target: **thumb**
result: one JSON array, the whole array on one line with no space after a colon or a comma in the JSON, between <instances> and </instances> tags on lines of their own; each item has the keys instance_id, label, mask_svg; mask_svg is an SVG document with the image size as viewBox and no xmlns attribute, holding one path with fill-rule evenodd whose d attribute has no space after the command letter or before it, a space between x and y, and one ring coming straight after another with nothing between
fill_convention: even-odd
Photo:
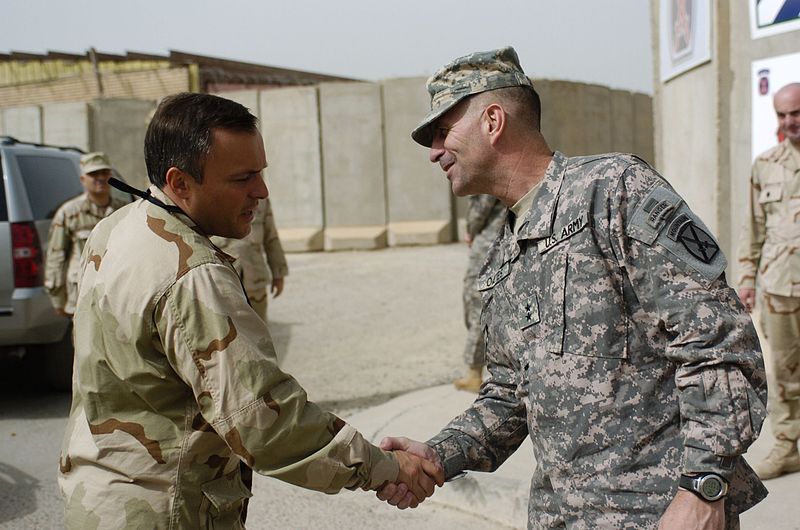
<instances>
[{"instance_id":1,"label":"thumb","mask_svg":"<svg viewBox=\"0 0 800 530\"><path fill-rule=\"evenodd\" d=\"M409 440L404 437L386 437L381 440L379 447L386 451L407 450L409 446Z\"/></svg>"},{"instance_id":2,"label":"thumb","mask_svg":"<svg viewBox=\"0 0 800 530\"><path fill-rule=\"evenodd\" d=\"M422 459L421 464L423 471L437 483L437 485L441 487L444 483L444 472L443 468L439 465L432 462L426 459Z\"/></svg>"}]
</instances>

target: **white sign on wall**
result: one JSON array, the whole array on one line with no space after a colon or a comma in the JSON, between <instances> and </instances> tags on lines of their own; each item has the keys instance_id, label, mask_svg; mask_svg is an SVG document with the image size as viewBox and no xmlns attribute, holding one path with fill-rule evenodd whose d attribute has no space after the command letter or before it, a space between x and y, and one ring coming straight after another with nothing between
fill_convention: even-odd
<instances>
[{"instance_id":1,"label":"white sign on wall","mask_svg":"<svg viewBox=\"0 0 800 530\"><path fill-rule=\"evenodd\" d=\"M711 60L711 39L710 0L660 0L660 77L662 82L666 81L701 64Z\"/></svg>"},{"instance_id":2,"label":"white sign on wall","mask_svg":"<svg viewBox=\"0 0 800 530\"><path fill-rule=\"evenodd\" d=\"M800 29L800 0L749 0L751 33L753 39Z\"/></svg>"},{"instance_id":3,"label":"white sign on wall","mask_svg":"<svg viewBox=\"0 0 800 530\"><path fill-rule=\"evenodd\" d=\"M751 89L752 127L752 158L774 146L780 141L777 120L773 105L773 95L782 87L793 82L800 82L800 52L756 61L752 63Z\"/></svg>"}]
</instances>

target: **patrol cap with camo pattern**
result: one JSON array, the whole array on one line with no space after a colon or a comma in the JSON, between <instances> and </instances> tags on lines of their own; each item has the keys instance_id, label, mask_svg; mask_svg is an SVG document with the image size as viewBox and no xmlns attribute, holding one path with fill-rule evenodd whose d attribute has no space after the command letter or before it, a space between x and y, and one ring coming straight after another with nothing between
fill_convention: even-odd
<instances>
[{"instance_id":1,"label":"patrol cap with camo pattern","mask_svg":"<svg viewBox=\"0 0 800 530\"><path fill-rule=\"evenodd\" d=\"M508 46L499 49L482 52L477 52L458 58L439 69L426 83L427 89L431 96L431 110L424 119L411 133L413 140L426 147L430 147L433 140L433 123L445 113L463 99L474 94L501 88L520 86L533 88L531 81L523 72L516 52L512 47Z\"/></svg>"},{"instance_id":2,"label":"patrol cap with camo pattern","mask_svg":"<svg viewBox=\"0 0 800 530\"><path fill-rule=\"evenodd\" d=\"M81 156L80 161L80 166L83 174L88 174L96 171L108 169L113 169L107 156L102 152L91 152Z\"/></svg>"}]
</instances>

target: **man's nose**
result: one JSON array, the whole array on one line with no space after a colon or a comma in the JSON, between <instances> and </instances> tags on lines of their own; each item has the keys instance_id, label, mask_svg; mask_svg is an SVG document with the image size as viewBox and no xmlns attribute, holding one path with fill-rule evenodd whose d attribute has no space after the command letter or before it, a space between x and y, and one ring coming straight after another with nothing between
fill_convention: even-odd
<instances>
[{"instance_id":1,"label":"man's nose","mask_svg":"<svg viewBox=\"0 0 800 530\"><path fill-rule=\"evenodd\" d=\"M257 178L256 188L253 194L256 198L261 199L265 199L269 197L269 191L265 181L263 178Z\"/></svg>"},{"instance_id":2,"label":"man's nose","mask_svg":"<svg viewBox=\"0 0 800 530\"><path fill-rule=\"evenodd\" d=\"M434 142L431 146L429 150L429 159L431 163L437 163L442 156L444 155L445 151L441 144L442 143Z\"/></svg>"}]
</instances>

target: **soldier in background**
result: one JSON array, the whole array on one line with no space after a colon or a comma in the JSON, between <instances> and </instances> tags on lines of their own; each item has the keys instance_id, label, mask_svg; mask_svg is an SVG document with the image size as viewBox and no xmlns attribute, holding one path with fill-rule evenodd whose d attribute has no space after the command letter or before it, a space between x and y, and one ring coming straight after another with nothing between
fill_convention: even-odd
<instances>
[{"instance_id":1,"label":"soldier in background","mask_svg":"<svg viewBox=\"0 0 800 530\"><path fill-rule=\"evenodd\" d=\"M237 259L234 265L242 281L246 293L253 309L267 322L268 314L268 284L273 297L277 298L283 291L285 278L288 274L288 266L275 223L270 198L258 202L250 232L245 238L239 240L214 236L211 239L218 247Z\"/></svg>"},{"instance_id":2,"label":"soldier in background","mask_svg":"<svg viewBox=\"0 0 800 530\"><path fill-rule=\"evenodd\" d=\"M469 246L468 267L464 278L462 295L467 338L463 354L464 361L468 369L466 376L453 381L457 389L478 393L482 380L482 372L485 365L484 336L480 324L481 296L477 288L477 278L491 244L497 236L502 226L507 210L500 200L490 195L474 195L469 197L466 218L466 229L465 240Z\"/></svg>"},{"instance_id":3,"label":"soldier in background","mask_svg":"<svg viewBox=\"0 0 800 530\"><path fill-rule=\"evenodd\" d=\"M72 405L59 459L59 486L66 503L66 528L240 528L250 489L242 480L241 463L259 473L303 487L334 494L343 488L374 489L388 481L402 481L412 488L417 503L443 481L435 465L404 452L386 453L368 442L355 428L311 402L298 382L280 369L267 325L249 305L231 258L210 242L209 235L243 239L249 232L257 204L269 195L261 174L268 163L255 118L243 105L211 95L183 93L163 99L149 125L145 139L145 160L151 185L147 192L132 190L141 198L98 224L84 247L74 325L75 356Z\"/></svg>"},{"instance_id":4,"label":"soldier in background","mask_svg":"<svg viewBox=\"0 0 800 530\"><path fill-rule=\"evenodd\" d=\"M89 234L98 222L123 206L125 202L112 196L110 187L108 183L113 171L109 160L103 152L94 152L83 155L80 160L81 173L80 182L84 189L83 194L66 202L58 208L52 220L49 233L45 267L45 288L57 313L63 316L71 317L74 312L77 294L77 281L80 269L80 257Z\"/></svg>"},{"instance_id":5,"label":"soldier in background","mask_svg":"<svg viewBox=\"0 0 800 530\"><path fill-rule=\"evenodd\" d=\"M800 471L798 444L800 437L800 83L792 83L775 92L774 103L780 130L785 139L777 146L759 155L754 162L751 174L748 207L739 254L739 295L748 312L755 306L757 293L762 330L770 346L769 418L776 442L768 456L754 467L761 479L770 479L788 473Z\"/></svg>"},{"instance_id":6,"label":"soldier in background","mask_svg":"<svg viewBox=\"0 0 800 530\"><path fill-rule=\"evenodd\" d=\"M701 221L656 170L634 155L608 154L572 158L551 150L540 130L541 104L512 47L464 56L441 68L428 82L432 110L411 134L415 141L430 148L429 158L445 171L456 195L492 194L511 209L502 233L490 250L477 282L484 301L481 323L486 332L488 378L474 404L425 444L398 437L383 440L383 448L405 448L442 466L447 480L467 470L493 471L530 436L536 462L529 501L529 528L589 528L736 529L740 514L766 496L766 490L741 456L756 438L766 413L766 382L758 340L752 322L723 275L727 260ZM399 505L407 500L401 486L379 489L379 497Z\"/></svg>"}]
</instances>

